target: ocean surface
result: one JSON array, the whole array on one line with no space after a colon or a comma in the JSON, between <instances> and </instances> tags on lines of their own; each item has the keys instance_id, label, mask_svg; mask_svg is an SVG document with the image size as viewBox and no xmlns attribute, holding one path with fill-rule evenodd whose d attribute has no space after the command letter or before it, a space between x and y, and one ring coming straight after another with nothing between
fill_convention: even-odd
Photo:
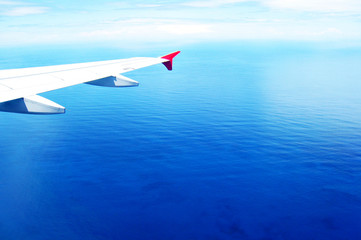
<instances>
[{"instance_id":1,"label":"ocean surface","mask_svg":"<svg viewBox=\"0 0 361 240\"><path fill-rule=\"evenodd\" d=\"M40 66L143 56L160 56L176 50L183 52L176 57L173 71L169 72L161 65L141 69L124 75L140 82L140 86L133 88L103 88L84 84L40 94L68 108L66 114L49 116L0 113L0 240L23 240L132 239L182 240L223 239L277 240L282 239L361 239L361 48L327 48L320 45L289 43L216 43L169 48L127 50L108 47L43 46L0 49L0 69Z\"/></svg>"}]
</instances>

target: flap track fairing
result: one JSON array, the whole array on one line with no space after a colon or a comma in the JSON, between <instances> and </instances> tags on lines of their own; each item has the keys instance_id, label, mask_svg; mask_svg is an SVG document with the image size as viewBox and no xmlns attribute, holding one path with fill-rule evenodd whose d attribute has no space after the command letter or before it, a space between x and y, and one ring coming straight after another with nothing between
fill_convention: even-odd
<instances>
[{"instance_id":1,"label":"flap track fairing","mask_svg":"<svg viewBox=\"0 0 361 240\"><path fill-rule=\"evenodd\" d=\"M30 114L56 114L65 113L65 108L62 106L58 104L40 96L36 95L33 96L27 97L26 97L0 103L0 111L19 113Z\"/></svg>"}]
</instances>

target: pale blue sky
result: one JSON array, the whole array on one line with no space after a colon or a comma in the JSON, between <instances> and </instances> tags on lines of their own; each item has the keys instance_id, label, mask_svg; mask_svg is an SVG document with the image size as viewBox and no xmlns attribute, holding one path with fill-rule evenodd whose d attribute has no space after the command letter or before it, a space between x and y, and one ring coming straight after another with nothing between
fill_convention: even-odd
<instances>
[{"instance_id":1,"label":"pale blue sky","mask_svg":"<svg viewBox=\"0 0 361 240\"><path fill-rule=\"evenodd\" d=\"M351 43L361 42L361 0L248 0L170 1L160 0L151 2L142 0L125 1L103 0L74 1L66 0L60 1L42 0L34 1L0 0L0 46L17 45L69 43L95 42L114 43L125 46L131 46L172 42L183 43L222 41L255 40L328 41Z\"/></svg>"}]
</instances>

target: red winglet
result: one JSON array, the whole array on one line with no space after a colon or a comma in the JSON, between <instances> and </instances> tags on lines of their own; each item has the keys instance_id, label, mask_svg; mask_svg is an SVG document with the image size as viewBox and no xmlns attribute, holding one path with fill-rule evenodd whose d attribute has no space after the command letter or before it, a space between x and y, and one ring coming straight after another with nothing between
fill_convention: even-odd
<instances>
[{"instance_id":1,"label":"red winglet","mask_svg":"<svg viewBox=\"0 0 361 240\"><path fill-rule=\"evenodd\" d=\"M168 70L172 70L173 60L174 57L180 53L180 51L179 51L172 53L164 56L160 58L168 60L167 62L163 62L163 63L166 67Z\"/></svg>"}]
</instances>

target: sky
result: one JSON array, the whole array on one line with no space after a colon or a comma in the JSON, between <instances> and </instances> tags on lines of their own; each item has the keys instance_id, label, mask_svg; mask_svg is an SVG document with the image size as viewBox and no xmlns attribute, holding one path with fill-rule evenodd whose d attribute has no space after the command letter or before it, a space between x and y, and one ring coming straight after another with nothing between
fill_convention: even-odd
<instances>
[{"instance_id":1,"label":"sky","mask_svg":"<svg viewBox=\"0 0 361 240\"><path fill-rule=\"evenodd\" d=\"M0 46L12 46L40 44L74 43L91 42L114 43L129 47L139 45L177 43L221 42L245 40L267 40L328 42L361 43L361 0L210 0L206 1L200 0L193 1L161 0L152 1L136 0L129 1L95 0L80 1L68 0L57 1L53 0L24 1L18 0L0 0Z\"/></svg>"}]
</instances>

